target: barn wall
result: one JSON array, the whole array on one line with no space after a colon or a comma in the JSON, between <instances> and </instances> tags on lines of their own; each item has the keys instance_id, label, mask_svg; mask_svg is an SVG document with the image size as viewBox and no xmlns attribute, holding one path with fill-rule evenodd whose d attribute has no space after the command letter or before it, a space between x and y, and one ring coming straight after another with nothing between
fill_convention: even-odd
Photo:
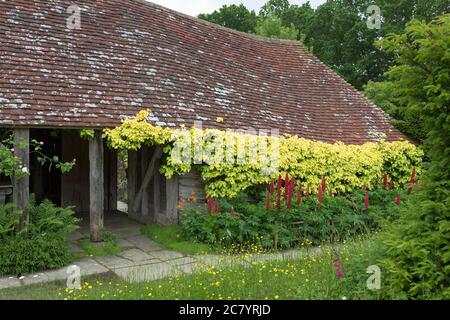
<instances>
[{"instance_id":1,"label":"barn wall","mask_svg":"<svg viewBox=\"0 0 450 320\"><path fill-rule=\"evenodd\" d=\"M62 206L75 206L76 212L89 212L89 145L88 141L80 138L79 131L73 130L62 130L62 146L61 150L62 156L62 161L66 162L76 159L76 164L70 172L62 175L61 182L61 200Z\"/></svg>"},{"instance_id":2,"label":"barn wall","mask_svg":"<svg viewBox=\"0 0 450 320\"><path fill-rule=\"evenodd\" d=\"M159 173L160 161L153 169L153 176L151 181L145 190L144 195L140 203L136 205L136 197L140 188L150 162L156 148L144 147L138 151L130 151L128 157L128 167L127 171L128 189L128 212L130 217L142 223L157 223L163 225L178 224L181 210L204 203L204 197L203 184L199 173L194 171L186 175L180 176L175 176L170 179L167 179Z\"/></svg>"},{"instance_id":3,"label":"barn wall","mask_svg":"<svg viewBox=\"0 0 450 320\"><path fill-rule=\"evenodd\" d=\"M76 159L76 164L70 172L66 173L61 176L61 200L62 206L75 206L77 212L89 212L90 197L89 192L89 142L81 138L78 130L62 130L62 145L61 147L62 161L66 162ZM104 166L105 212L117 210L117 151L108 149L105 144L104 149L105 162Z\"/></svg>"}]
</instances>

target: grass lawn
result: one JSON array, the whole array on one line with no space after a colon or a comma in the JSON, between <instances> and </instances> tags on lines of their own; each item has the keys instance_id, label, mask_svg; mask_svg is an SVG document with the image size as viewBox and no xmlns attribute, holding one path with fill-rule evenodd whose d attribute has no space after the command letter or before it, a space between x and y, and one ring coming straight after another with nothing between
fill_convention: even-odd
<instances>
[{"instance_id":1,"label":"grass lawn","mask_svg":"<svg viewBox=\"0 0 450 320\"><path fill-rule=\"evenodd\" d=\"M171 250L177 251L181 253L192 255L198 255L205 254L218 253L223 252L221 248L211 246L211 245L200 243L195 243L191 241L186 241L182 239L181 234L181 227L177 225L163 226L155 224L145 226L142 230L143 234L147 235L150 239L162 245Z\"/></svg>"},{"instance_id":2,"label":"grass lawn","mask_svg":"<svg viewBox=\"0 0 450 320\"><path fill-rule=\"evenodd\" d=\"M368 276L366 272L367 267L375 263L366 254L373 244L369 241L360 241L345 245L340 249L339 258L343 266L343 278L339 279L337 270L333 263L337 257L330 248L324 248L319 255L309 255L293 260L262 262L254 262L248 266L220 267L203 267L198 271L190 275L183 275L150 282L130 284L122 281L114 277L90 278L83 279L83 289L73 291L65 290L64 284L58 283L31 286L26 288L0 290L0 299L90 299L123 300L168 299L256 299L260 300L269 299L375 299L380 297L377 293L373 293L366 288L366 283Z\"/></svg>"}]
</instances>

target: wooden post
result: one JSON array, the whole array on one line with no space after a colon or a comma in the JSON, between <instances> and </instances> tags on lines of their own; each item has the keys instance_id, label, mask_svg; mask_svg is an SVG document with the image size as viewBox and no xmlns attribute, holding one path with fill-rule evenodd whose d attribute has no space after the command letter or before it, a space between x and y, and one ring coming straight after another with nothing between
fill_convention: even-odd
<instances>
[{"instance_id":1,"label":"wooden post","mask_svg":"<svg viewBox=\"0 0 450 320\"><path fill-rule=\"evenodd\" d=\"M153 205L152 222L156 222L159 215L160 215L161 205L161 175L159 171L160 164L160 160L158 160L156 164L155 176L153 180Z\"/></svg>"},{"instance_id":2,"label":"wooden post","mask_svg":"<svg viewBox=\"0 0 450 320\"><path fill-rule=\"evenodd\" d=\"M154 175L155 171L155 167L159 159L161 158L162 154L162 148L158 146L158 147L155 148L153 155L150 162L149 163L147 168L139 190L135 197L133 207L133 211L136 212L141 208L141 211L142 213L142 207L141 207L142 203L143 196L146 190ZM143 153L141 158L145 158ZM144 167L145 166L140 167L143 169Z\"/></svg>"},{"instance_id":3,"label":"wooden post","mask_svg":"<svg viewBox=\"0 0 450 320\"><path fill-rule=\"evenodd\" d=\"M174 175L171 179L167 180L166 189L166 209L167 207L166 214L168 223L173 224L178 224L179 222L178 212L179 198L179 185L178 176Z\"/></svg>"},{"instance_id":4,"label":"wooden post","mask_svg":"<svg viewBox=\"0 0 450 320\"><path fill-rule=\"evenodd\" d=\"M149 199L148 188L149 187L145 186L142 193L141 198L140 211L143 219L147 219L147 218L149 214ZM151 151L149 147L146 146L141 148L141 168L146 168L147 165L150 160L150 153ZM138 201L139 199L139 195L138 193L136 200Z\"/></svg>"},{"instance_id":5,"label":"wooden post","mask_svg":"<svg viewBox=\"0 0 450 320\"><path fill-rule=\"evenodd\" d=\"M118 158L117 151L112 149L108 149L105 142L103 146L104 150L104 156L105 160L104 165L104 175L105 201L105 205L104 210L106 213L113 212L117 210L117 185L118 181L117 170L117 166Z\"/></svg>"},{"instance_id":6,"label":"wooden post","mask_svg":"<svg viewBox=\"0 0 450 320\"><path fill-rule=\"evenodd\" d=\"M29 193L30 187L29 189L30 180L28 175L19 179L14 178L13 187L13 200L16 210L22 211L19 223L19 229L25 227L29 220L29 203L30 197ZM14 129L14 154L20 161L23 169L29 172L30 168L30 158L29 153L30 133L29 129Z\"/></svg>"},{"instance_id":7,"label":"wooden post","mask_svg":"<svg viewBox=\"0 0 450 320\"><path fill-rule=\"evenodd\" d=\"M102 131L96 130L93 138L89 142L90 179L89 177L90 185L90 237L92 242L101 242L101 231L103 227L104 217L104 167L103 169L104 161L104 154L102 136Z\"/></svg>"},{"instance_id":8,"label":"wooden post","mask_svg":"<svg viewBox=\"0 0 450 320\"><path fill-rule=\"evenodd\" d=\"M136 151L128 151L128 156L127 179L127 188L128 210L128 216L133 216L136 214L133 210L134 205L135 201L137 185L137 165L138 155Z\"/></svg>"}]
</instances>

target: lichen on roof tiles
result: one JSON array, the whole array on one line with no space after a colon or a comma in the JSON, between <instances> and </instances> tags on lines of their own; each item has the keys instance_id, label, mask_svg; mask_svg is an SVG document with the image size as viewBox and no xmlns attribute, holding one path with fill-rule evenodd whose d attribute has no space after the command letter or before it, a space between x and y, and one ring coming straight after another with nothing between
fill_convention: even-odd
<instances>
[{"instance_id":1,"label":"lichen on roof tiles","mask_svg":"<svg viewBox=\"0 0 450 320\"><path fill-rule=\"evenodd\" d=\"M387 140L398 140L406 138L389 123L389 117L310 53L298 42L260 38L214 25L141 0L75 1L81 7L81 30L68 30L66 24L67 8L74 3L69 0L38 1L34 0L17 0L13 1L0 1L0 60L0 126L84 127L89 128L118 126L124 118L135 116L141 109L150 108L153 112L148 121L163 126L189 125L201 119L203 127L224 129L224 124L216 123L217 115L225 116L225 123L232 129L246 128L273 129L307 138L358 144L377 139L387 133Z\"/></svg>"}]
</instances>

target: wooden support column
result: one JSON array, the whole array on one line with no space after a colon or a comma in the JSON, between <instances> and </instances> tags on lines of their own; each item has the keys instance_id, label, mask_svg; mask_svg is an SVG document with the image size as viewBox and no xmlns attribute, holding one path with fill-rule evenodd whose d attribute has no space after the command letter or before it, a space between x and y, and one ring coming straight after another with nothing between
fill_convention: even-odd
<instances>
[{"instance_id":1,"label":"wooden support column","mask_svg":"<svg viewBox=\"0 0 450 320\"><path fill-rule=\"evenodd\" d=\"M149 214L149 193L148 186L144 186L141 198L141 206L140 210L142 218L147 221ZM141 150L141 168L146 168L150 160L151 156L151 149L148 147L143 147ZM139 197L139 194L136 196Z\"/></svg>"},{"instance_id":2,"label":"wooden support column","mask_svg":"<svg viewBox=\"0 0 450 320\"><path fill-rule=\"evenodd\" d=\"M158 160L156 164L155 176L153 180L153 214L152 212L153 218L153 222L157 221L157 219L161 212L161 175L159 171L160 164L160 160Z\"/></svg>"},{"instance_id":3,"label":"wooden support column","mask_svg":"<svg viewBox=\"0 0 450 320\"><path fill-rule=\"evenodd\" d=\"M166 219L169 224L178 224L179 222L178 212L179 196L179 183L178 176L174 175L171 179L167 180L166 189Z\"/></svg>"},{"instance_id":4,"label":"wooden support column","mask_svg":"<svg viewBox=\"0 0 450 320\"><path fill-rule=\"evenodd\" d=\"M22 211L23 214L21 215L19 223L19 229L23 228L28 223L29 219L29 206L30 194L29 196L30 188L30 180L28 175L19 179L14 178L13 189L13 200L16 210ZM30 139L30 133L29 129L14 129L14 155L20 160L22 167L29 171L30 169L30 151L29 147Z\"/></svg>"},{"instance_id":5,"label":"wooden support column","mask_svg":"<svg viewBox=\"0 0 450 320\"><path fill-rule=\"evenodd\" d=\"M136 151L128 151L128 156L127 179L127 188L128 210L128 215L133 216L136 214L133 209L135 201L137 186L137 165L138 155Z\"/></svg>"},{"instance_id":6,"label":"wooden support column","mask_svg":"<svg viewBox=\"0 0 450 320\"><path fill-rule=\"evenodd\" d=\"M93 138L89 142L89 150L90 172L89 176L90 186L90 237L92 242L101 242L101 231L103 227L104 217L104 198L105 194L104 189L104 154L102 137L102 133L100 130L96 130Z\"/></svg>"},{"instance_id":7,"label":"wooden support column","mask_svg":"<svg viewBox=\"0 0 450 320\"><path fill-rule=\"evenodd\" d=\"M141 208L142 203L143 196L149 184L154 176L156 164L157 164L162 155L162 148L158 146L158 147L155 148L153 155L150 161L146 170L144 178L143 178L141 186L134 200L133 209L136 212ZM143 166L142 169L144 168Z\"/></svg>"}]
</instances>

